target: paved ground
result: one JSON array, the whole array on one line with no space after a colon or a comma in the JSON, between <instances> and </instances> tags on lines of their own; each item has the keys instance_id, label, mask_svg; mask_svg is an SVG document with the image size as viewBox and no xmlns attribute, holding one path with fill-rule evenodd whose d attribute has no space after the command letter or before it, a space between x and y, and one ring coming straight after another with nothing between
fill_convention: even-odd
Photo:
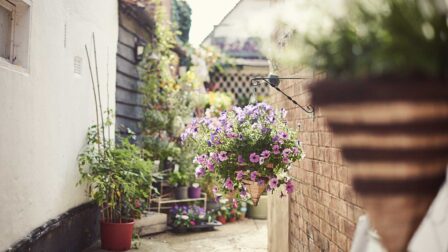
<instances>
[{"instance_id":1,"label":"paved ground","mask_svg":"<svg viewBox=\"0 0 448 252\"><path fill-rule=\"evenodd\" d=\"M228 224L218 227L214 231L183 234L175 234L168 232L150 237L142 238L140 247L138 251L145 252L191 252L189 251L199 252L263 252L267 251L267 226L265 220L258 220L246 219L246 220ZM105 250L92 250L98 252Z\"/></svg>"}]
</instances>

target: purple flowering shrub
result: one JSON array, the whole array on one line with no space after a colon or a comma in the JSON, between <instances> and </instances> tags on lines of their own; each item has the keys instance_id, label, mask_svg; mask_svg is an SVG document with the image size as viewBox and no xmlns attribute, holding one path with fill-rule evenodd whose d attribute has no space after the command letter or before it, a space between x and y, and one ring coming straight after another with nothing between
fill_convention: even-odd
<instances>
[{"instance_id":1,"label":"purple flowering shrub","mask_svg":"<svg viewBox=\"0 0 448 252\"><path fill-rule=\"evenodd\" d=\"M299 141L297 141L295 132L288 127L285 119L286 113L285 109L275 110L267 103L260 103L253 105L249 105L243 108L235 107L229 111L222 112L218 118L203 118L194 120L180 137L185 145L195 149L199 155L195 157L194 162L198 164L196 171L196 176L216 176L221 183L221 189L225 192L236 192L239 197L248 198L244 181L255 181L261 184L267 184L267 188L271 191L276 189L282 185L286 185L286 189L289 194L293 191L293 183L286 173L292 163L303 158L304 154Z\"/></svg>"},{"instance_id":2,"label":"purple flowering shrub","mask_svg":"<svg viewBox=\"0 0 448 252\"><path fill-rule=\"evenodd\" d=\"M209 216L204 209L198 206L192 205L193 206L187 205L180 206L175 204L170 210L169 214L171 223L172 226L180 228L187 228L198 225L204 224L210 221Z\"/></svg>"}]
</instances>

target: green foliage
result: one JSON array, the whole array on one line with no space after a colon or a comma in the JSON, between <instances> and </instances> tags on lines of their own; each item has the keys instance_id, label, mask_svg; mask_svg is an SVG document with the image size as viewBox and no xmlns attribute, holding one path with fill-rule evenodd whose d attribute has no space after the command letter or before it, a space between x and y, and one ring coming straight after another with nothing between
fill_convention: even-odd
<instances>
[{"instance_id":1,"label":"green foliage","mask_svg":"<svg viewBox=\"0 0 448 252\"><path fill-rule=\"evenodd\" d=\"M181 171L177 171L172 173L171 172L168 182L172 185L178 187L183 186L187 186L189 179L188 175L185 172Z\"/></svg>"},{"instance_id":2,"label":"green foliage","mask_svg":"<svg viewBox=\"0 0 448 252\"><path fill-rule=\"evenodd\" d=\"M233 94L224 92L208 92L207 95L208 101L207 105L209 114L217 117L223 111L230 109L234 102L234 99Z\"/></svg>"},{"instance_id":3,"label":"green foliage","mask_svg":"<svg viewBox=\"0 0 448 252\"><path fill-rule=\"evenodd\" d=\"M311 31L301 32L297 30L293 34L288 46L299 50L298 63L307 65L316 70L326 72L329 76L343 78L362 77L376 75L409 75L418 74L436 78L446 78L448 74L448 26L446 10L448 6L443 1L431 0L383 0L374 2L360 1L352 1L347 7L347 14L342 17L333 17L333 27L331 32L313 35Z\"/></svg>"},{"instance_id":4,"label":"green foliage","mask_svg":"<svg viewBox=\"0 0 448 252\"><path fill-rule=\"evenodd\" d=\"M198 57L204 58L208 67L209 72L212 73L224 73L226 68L230 68L235 66L235 64L234 60L223 53L217 48L213 46L201 46L201 47L193 52L194 54L198 55Z\"/></svg>"},{"instance_id":5,"label":"green foliage","mask_svg":"<svg viewBox=\"0 0 448 252\"><path fill-rule=\"evenodd\" d=\"M173 0L172 8L173 14L174 23L176 24L179 31L178 37L184 44L189 42L189 34L191 26L191 17L192 11L190 7L186 1L182 0Z\"/></svg>"},{"instance_id":6,"label":"green foliage","mask_svg":"<svg viewBox=\"0 0 448 252\"><path fill-rule=\"evenodd\" d=\"M145 160L145 153L138 147L130 143L130 138L123 138L120 143L113 147L110 141L104 144L105 148L101 151L97 148L98 138L98 131L96 125L89 128L87 138L88 144L85 149L79 156L79 170L81 178L78 184L87 183L89 196L102 208L103 216L104 220L110 222L120 222L124 219L138 218L140 216L142 204L146 201L152 189L153 174L152 169L152 162Z\"/></svg>"}]
</instances>

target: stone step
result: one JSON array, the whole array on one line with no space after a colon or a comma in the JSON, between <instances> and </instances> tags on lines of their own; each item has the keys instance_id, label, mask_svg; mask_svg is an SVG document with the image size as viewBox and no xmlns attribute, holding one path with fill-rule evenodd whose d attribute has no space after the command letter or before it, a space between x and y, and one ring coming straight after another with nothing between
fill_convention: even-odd
<instances>
[{"instance_id":1,"label":"stone step","mask_svg":"<svg viewBox=\"0 0 448 252\"><path fill-rule=\"evenodd\" d=\"M140 236L144 236L156 233L160 233L166 231L167 229L167 214L154 212L146 212L142 217L142 218L135 221L134 229L137 233Z\"/></svg>"}]
</instances>

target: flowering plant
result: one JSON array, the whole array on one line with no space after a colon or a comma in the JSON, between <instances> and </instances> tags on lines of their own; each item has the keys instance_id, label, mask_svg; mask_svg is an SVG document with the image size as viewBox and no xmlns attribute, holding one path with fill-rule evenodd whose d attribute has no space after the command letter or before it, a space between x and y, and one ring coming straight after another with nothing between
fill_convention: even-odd
<instances>
[{"instance_id":1,"label":"flowering plant","mask_svg":"<svg viewBox=\"0 0 448 252\"><path fill-rule=\"evenodd\" d=\"M183 206L174 205L170 210L170 215L171 223L174 227L183 228L189 228L193 226L200 225L209 222L209 216L203 208L194 205L190 206L183 205Z\"/></svg>"},{"instance_id":2,"label":"flowering plant","mask_svg":"<svg viewBox=\"0 0 448 252\"><path fill-rule=\"evenodd\" d=\"M226 192L230 192L243 198L248 198L249 184L255 184L266 187L271 191L285 184L288 193L293 192L293 184L287 173L291 163L303 158L304 154L300 144L296 139L295 133L288 127L285 119L286 113L285 109L275 110L267 103L260 103L253 105L249 105L243 108L235 107L229 111L222 112L219 118L203 118L192 122L181 136L183 143L196 148L200 154L193 161L199 165L196 170L196 176L215 175L222 184L221 188ZM216 193L218 188L214 188Z\"/></svg>"}]
</instances>

